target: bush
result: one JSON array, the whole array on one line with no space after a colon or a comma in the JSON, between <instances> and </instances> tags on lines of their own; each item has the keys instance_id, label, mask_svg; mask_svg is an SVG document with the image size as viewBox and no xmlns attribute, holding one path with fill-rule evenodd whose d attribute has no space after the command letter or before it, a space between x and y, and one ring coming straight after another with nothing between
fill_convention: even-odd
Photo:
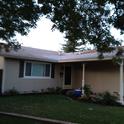
<instances>
[{"instance_id":1,"label":"bush","mask_svg":"<svg viewBox=\"0 0 124 124\"><path fill-rule=\"evenodd\" d=\"M14 95L18 95L20 93L14 88L13 88L9 90L4 93L4 95L10 95L10 96Z\"/></svg>"},{"instance_id":2,"label":"bush","mask_svg":"<svg viewBox=\"0 0 124 124\"><path fill-rule=\"evenodd\" d=\"M51 93L60 94L62 92L62 88L58 87L54 88L47 88L47 93Z\"/></svg>"},{"instance_id":3,"label":"bush","mask_svg":"<svg viewBox=\"0 0 124 124\"><path fill-rule=\"evenodd\" d=\"M62 92L62 88L58 87L56 87L56 93L61 94Z\"/></svg>"},{"instance_id":4,"label":"bush","mask_svg":"<svg viewBox=\"0 0 124 124\"><path fill-rule=\"evenodd\" d=\"M55 88L47 88L47 93L56 93L56 92Z\"/></svg>"},{"instance_id":5,"label":"bush","mask_svg":"<svg viewBox=\"0 0 124 124\"><path fill-rule=\"evenodd\" d=\"M90 85L86 84L85 83L83 90L84 88L84 94L85 94L88 99L92 93Z\"/></svg>"},{"instance_id":6,"label":"bush","mask_svg":"<svg viewBox=\"0 0 124 124\"><path fill-rule=\"evenodd\" d=\"M117 96L113 95L108 92L104 92L106 93L103 93L103 104L110 105L115 105L117 102L117 98L118 100Z\"/></svg>"},{"instance_id":7,"label":"bush","mask_svg":"<svg viewBox=\"0 0 124 124\"><path fill-rule=\"evenodd\" d=\"M117 102L118 96L110 94L109 92L103 92L105 93L97 94L95 95L97 96L92 99L94 102L106 105L116 105L120 103Z\"/></svg>"},{"instance_id":8,"label":"bush","mask_svg":"<svg viewBox=\"0 0 124 124\"><path fill-rule=\"evenodd\" d=\"M65 92L65 96L66 95L70 97L74 97L74 90L66 90Z\"/></svg>"},{"instance_id":9,"label":"bush","mask_svg":"<svg viewBox=\"0 0 124 124\"><path fill-rule=\"evenodd\" d=\"M32 90L33 95L34 94L36 94L40 93L40 91Z\"/></svg>"}]
</instances>

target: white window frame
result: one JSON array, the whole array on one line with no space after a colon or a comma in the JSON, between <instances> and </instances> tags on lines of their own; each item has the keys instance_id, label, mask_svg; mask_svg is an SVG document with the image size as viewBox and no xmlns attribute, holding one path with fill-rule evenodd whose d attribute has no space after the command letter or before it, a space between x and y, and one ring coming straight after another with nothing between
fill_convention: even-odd
<instances>
[{"instance_id":1,"label":"white window frame","mask_svg":"<svg viewBox=\"0 0 124 124\"><path fill-rule=\"evenodd\" d=\"M51 79L51 63L40 62L30 61L25 61L24 64L24 73L23 71L24 75L24 78L33 79ZM26 63L37 64L49 64L50 66L50 73L49 71L50 75L48 76L27 76L25 75L26 69ZM31 67L32 69L32 66Z\"/></svg>"}]
</instances>

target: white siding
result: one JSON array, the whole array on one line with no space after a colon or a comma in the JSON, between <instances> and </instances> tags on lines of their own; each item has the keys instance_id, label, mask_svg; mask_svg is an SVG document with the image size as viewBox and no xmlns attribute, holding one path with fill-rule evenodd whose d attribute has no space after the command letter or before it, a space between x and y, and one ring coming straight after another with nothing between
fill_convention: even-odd
<instances>
[{"instance_id":1,"label":"white siding","mask_svg":"<svg viewBox=\"0 0 124 124\"><path fill-rule=\"evenodd\" d=\"M36 91L41 91L43 89L59 87L63 86L62 85L59 80L60 80L59 77L60 77L59 74L59 64L56 64L55 69L55 77L53 80L52 78L48 79L28 78L19 78L19 60L6 59L5 64L5 76L4 91L7 91L14 88L21 93L26 93Z\"/></svg>"}]
</instances>

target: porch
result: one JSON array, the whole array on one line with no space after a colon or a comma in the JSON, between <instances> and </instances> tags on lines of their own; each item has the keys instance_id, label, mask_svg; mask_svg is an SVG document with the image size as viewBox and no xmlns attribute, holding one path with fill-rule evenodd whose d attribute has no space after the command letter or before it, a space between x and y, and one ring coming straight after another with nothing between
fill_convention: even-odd
<instances>
[{"instance_id":1,"label":"porch","mask_svg":"<svg viewBox=\"0 0 124 124\"><path fill-rule=\"evenodd\" d=\"M66 63L62 65L60 70L61 74L61 80L63 89L75 89L79 88L84 87L85 83L86 84L90 85L91 89L94 93L101 93L107 91L113 94L114 93L118 94L119 96L120 101L123 105L124 101L123 97L124 95L124 89L123 82L124 84L123 75L123 60L121 64L116 64L114 63L110 60L105 60L103 61L92 61L72 63ZM83 90L82 91L83 93Z\"/></svg>"}]
</instances>

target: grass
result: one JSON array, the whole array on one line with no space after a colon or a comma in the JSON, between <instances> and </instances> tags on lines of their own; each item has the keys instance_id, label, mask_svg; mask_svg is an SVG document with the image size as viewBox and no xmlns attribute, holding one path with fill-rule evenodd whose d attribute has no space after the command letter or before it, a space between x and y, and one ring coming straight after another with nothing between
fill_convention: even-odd
<instances>
[{"instance_id":1,"label":"grass","mask_svg":"<svg viewBox=\"0 0 124 124\"><path fill-rule=\"evenodd\" d=\"M2 115L0 115L0 124L24 124L22 123L29 124L44 124L40 122L34 120L21 118L13 117Z\"/></svg>"},{"instance_id":2,"label":"grass","mask_svg":"<svg viewBox=\"0 0 124 124\"><path fill-rule=\"evenodd\" d=\"M26 95L12 96L8 96L0 97L0 111L4 111L11 112L21 113L29 115L39 116L48 118L61 120L75 122L75 123L86 124L124 124L124 108L122 107L103 106L95 104L79 102L71 99L67 97L60 95L47 95L43 94L45 95Z\"/></svg>"}]
</instances>

